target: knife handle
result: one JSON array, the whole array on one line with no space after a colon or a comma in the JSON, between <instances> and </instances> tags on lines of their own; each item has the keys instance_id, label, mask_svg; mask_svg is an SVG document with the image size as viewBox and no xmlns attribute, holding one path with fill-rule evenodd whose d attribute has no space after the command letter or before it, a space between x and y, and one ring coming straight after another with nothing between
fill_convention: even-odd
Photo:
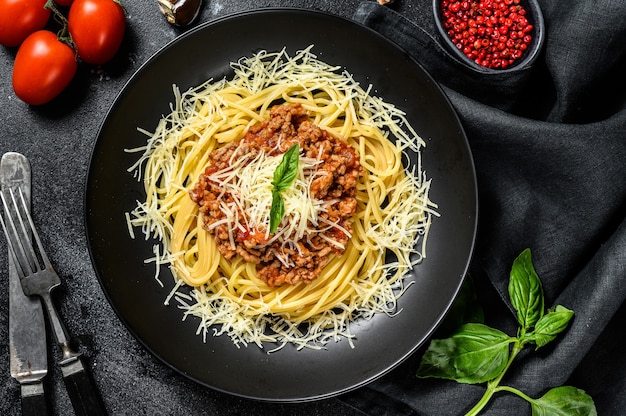
<instances>
[{"instance_id":1,"label":"knife handle","mask_svg":"<svg viewBox=\"0 0 626 416\"><path fill-rule=\"evenodd\" d=\"M72 403L76 416L107 416L104 404L97 389L93 378L88 374L82 361L80 356L70 363L62 363L61 366L63 377L68 395Z\"/></svg>"},{"instance_id":2,"label":"knife handle","mask_svg":"<svg viewBox=\"0 0 626 416\"><path fill-rule=\"evenodd\" d=\"M44 392L43 383L39 382L40 383L25 384L21 386L21 400L22 416L46 416L49 414L46 399Z\"/></svg>"}]
</instances>

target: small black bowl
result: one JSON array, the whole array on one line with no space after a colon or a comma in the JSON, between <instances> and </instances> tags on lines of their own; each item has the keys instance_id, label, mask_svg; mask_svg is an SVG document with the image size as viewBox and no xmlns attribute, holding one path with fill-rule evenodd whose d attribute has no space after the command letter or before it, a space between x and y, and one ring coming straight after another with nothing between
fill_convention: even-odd
<instances>
[{"instance_id":1,"label":"small black bowl","mask_svg":"<svg viewBox=\"0 0 626 416\"><path fill-rule=\"evenodd\" d=\"M517 59L513 64L504 68L489 68L481 65L466 56L454 43L443 26L441 7L442 0L433 0L433 8L435 24L446 49L459 60L471 68L482 73L495 74L518 70L530 66L538 57L543 46L545 38L545 25L542 12L537 0L520 0L520 4L526 11L526 18L533 27L530 33L532 37L532 41L524 52L521 58ZM480 0L467 0L471 3Z\"/></svg>"}]
</instances>

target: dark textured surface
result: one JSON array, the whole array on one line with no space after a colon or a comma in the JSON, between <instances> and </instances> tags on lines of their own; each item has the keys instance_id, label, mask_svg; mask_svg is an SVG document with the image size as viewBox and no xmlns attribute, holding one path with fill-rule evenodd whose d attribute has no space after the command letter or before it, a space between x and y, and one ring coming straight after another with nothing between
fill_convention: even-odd
<instances>
[{"instance_id":1,"label":"dark textured surface","mask_svg":"<svg viewBox=\"0 0 626 416\"><path fill-rule=\"evenodd\" d=\"M532 250L535 267L542 280L548 306L558 303L576 311L569 328L547 347L520 356L503 382L537 398L561 384L582 388L594 398L600 415L622 415L626 406L626 352L621 341L626 315L626 83L626 0L603 2L540 1L546 24L546 38L542 54L532 67L496 76L483 76L459 64L443 51L433 34L431 0L396 0L391 7L378 7L375 1L207 1L199 21L207 21L234 12L260 7L289 5L322 10L357 19L404 46L443 85L466 130L476 163L479 192L479 231L471 275L489 324L514 335L516 322L507 294L508 273L514 258L527 246ZM37 218L48 223L42 230L43 238L65 284L55 297L79 348L86 353L111 415L352 415L399 416L464 414L480 397L485 387L414 377L421 356L418 352L389 374L352 393L332 399L295 405L259 403L225 395L196 385L158 362L138 343L115 316L98 284L88 256L83 221L83 191L90 152L103 116L130 75L157 50L182 32L164 22L154 0L127 3L129 30L122 51L114 62L100 69L85 67L66 94L47 107L29 108L14 97L9 81L15 49L0 48L0 151L22 151L33 163L33 209ZM19 387L8 375L6 294L0 304L0 414L19 415ZM530 415L530 405L512 394L498 393L489 406L486 415ZM72 415L57 367L52 366L47 388L54 393L54 414ZM0 283L6 275L6 261L0 261ZM7 250L1 239L0 250Z\"/></svg>"}]
</instances>

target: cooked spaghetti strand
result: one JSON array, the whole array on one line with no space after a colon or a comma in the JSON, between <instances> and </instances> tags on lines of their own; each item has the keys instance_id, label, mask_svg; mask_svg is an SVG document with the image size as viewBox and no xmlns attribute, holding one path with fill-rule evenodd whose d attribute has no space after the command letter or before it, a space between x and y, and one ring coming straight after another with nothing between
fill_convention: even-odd
<instances>
[{"instance_id":1,"label":"cooked spaghetti strand","mask_svg":"<svg viewBox=\"0 0 626 416\"><path fill-rule=\"evenodd\" d=\"M185 92L174 89L174 103L152 133L140 130L148 135L146 146L129 151L142 152L138 162L130 168L144 185L146 196L127 217L129 228L139 227L147 238L157 238L161 247L156 266L169 265L175 280L175 289L170 295L184 311L184 316L199 317L198 334L228 335L236 345L274 343L281 345L292 343L299 348L320 348L331 340L347 338L352 342L349 323L360 317L367 319L376 313L394 314L397 300L405 289L404 278L417 262L426 256L426 241L432 217L437 215L437 207L429 198L430 181L422 169L419 155L425 144L408 122L403 112L364 89L347 72L318 60L309 47L291 57L284 51L273 53L263 51L232 64L235 77L218 81L210 80ZM202 226L197 205L189 198L189 191L207 166L209 153L241 138L249 128L268 118L271 107L277 103L300 104L310 115L311 121L330 134L346 141L359 155L364 172L358 181L356 190L357 210L352 219L352 234L342 255L333 255L318 277L309 283L271 287L256 275L256 266L236 256L229 260L221 255L213 238ZM418 164L405 168L403 158L407 150L418 154Z\"/></svg>"}]
</instances>

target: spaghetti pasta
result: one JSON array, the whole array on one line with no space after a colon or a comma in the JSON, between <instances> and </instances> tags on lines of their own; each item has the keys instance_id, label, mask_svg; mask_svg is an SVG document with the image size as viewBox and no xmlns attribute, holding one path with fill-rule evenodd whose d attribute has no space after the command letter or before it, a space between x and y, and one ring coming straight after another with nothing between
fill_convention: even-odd
<instances>
[{"instance_id":1,"label":"spaghetti pasta","mask_svg":"<svg viewBox=\"0 0 626 416\"><path fill-rule=\"evenodd\" d=\"M143 153L136 163L128 169L144 182L146 196L127 217L130 227L140 227L145 236L159 238L163 257L156 263L169 265L175 280L173 297L184 311L183 318L194 316L200 318L198 333L228 334L236 345L275 343L280 347L291 342L299 348L322 348L329 340L347 338L352 343L349 323L358 318L368 319L377 313L396 314L396 302L406 288L404 278L414 265L426 256L426 241L432 218L437 215L436 206L429 198L430 181L422 169L419 155L425 144L410 125L402 111L365 91L347 72L318 60L309 47L291 57L284 51L270 53L263 51L232 64L233 79L210 80L181 94L176 87L170 113L162 119L153 133L142 130L148 137L146 146L131 151ZM306 109L313 123L331 135L346 141L359 155L363 173L356 185L357 210L352 219L351 236L342 255L333 255L317 278L307 283L288 284L272 287L258 277L255 265L238 256L227 259L219 252L214 238L203 228L197 205L188 194L209 162L209 153L239 139L253 126L268 118L271 107L278 103L298 104ZM417 163L405 168L402 158L405 152L417 153Z\"/></svg>"}]
</instances>

